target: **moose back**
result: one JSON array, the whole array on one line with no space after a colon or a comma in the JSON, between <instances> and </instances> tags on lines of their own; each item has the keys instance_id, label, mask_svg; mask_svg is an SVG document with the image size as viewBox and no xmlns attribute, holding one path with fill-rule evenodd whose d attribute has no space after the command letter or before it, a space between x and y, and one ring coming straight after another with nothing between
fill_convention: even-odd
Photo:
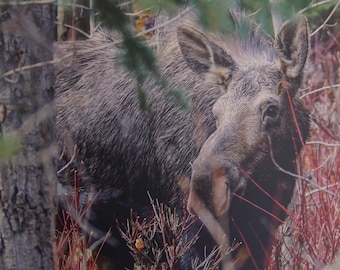
<instances>
[{"instance_id":1,"label":"moose back","mask_svg":"<svg viewBox=\"0 0 340 270\"><path fill-rule=\"evenodd\" d=\"M170 31L166 41L156 54L162 77L166 80L168 89L182 89L190 109L184 109L167 98L166 92L157 80L148 78L140 87L146 91L148 98L147 109L141 109L136 97L138 92L135 79L121 64L122 48L111 46L101 49L95 49L112 41L103 36L70 44L59 44L57 48L60 55L74 51L68 65L57 68L56 99L58 137L66 158L71 159L74 143L78 148L78 161L82 161L81 204L85 204L89 192L99 192L87 221L102 232L115 227L117 219L123 222L130 217L131 208L137 215L146 216L150 213L150 202L147 192L155 199L180 209L182 191L177 183L182 179L190 179L190 186L187 198L187 209L205 223L205 213L209 213L229 236L230 241L241 242L240 247L233 252L237 269L263 269L269 260L271 247L277 226L282 223L286 215L285 210L291 199L296 179L283 171L296 172L295 159L308 135L309 125L308 114L296 98L296 94L301 84L309 45L308 26L305 18L301 17L283 24L274 41L265 35L255 26L250 27L248 35L238 31L236 22L234 33L227 37L205 31L189 20L180 21L174 31ZM131 259L122 241L112 253L118 267L132 267ZM203 230L195 250L219 241L210 228L211 238L204 236ZM181 260L177 269L191 269L190 260Z\"/></svg>"}]
</instances>

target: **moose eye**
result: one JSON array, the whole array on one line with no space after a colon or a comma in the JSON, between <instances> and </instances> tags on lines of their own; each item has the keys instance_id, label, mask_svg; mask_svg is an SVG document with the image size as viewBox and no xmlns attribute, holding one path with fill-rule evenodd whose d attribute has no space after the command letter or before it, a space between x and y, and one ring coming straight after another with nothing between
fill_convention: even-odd
<instances>
[{"instance_id":1,"label":"moose eye","mask_svg":"<svg viewBox=\"0 0 340 270\"><path fill-rule=\"evenodd\" d=\"M276 118L278 114L278 107L274 105L270 105L266 110L264 114L264 119L265 117Z\"/></svg>"},{"instance_id":2,"label":"moose eye","mask_svg":"<svg viewBox=\"0 0 340 270\"><path fill-rule=\"evenodd\" d=\"M278 122L279 118L279 109L277 105L269 104L265 109L263 113L262 120L265 126L267 127L275 125Z\"/></svg>"}]
</instances>

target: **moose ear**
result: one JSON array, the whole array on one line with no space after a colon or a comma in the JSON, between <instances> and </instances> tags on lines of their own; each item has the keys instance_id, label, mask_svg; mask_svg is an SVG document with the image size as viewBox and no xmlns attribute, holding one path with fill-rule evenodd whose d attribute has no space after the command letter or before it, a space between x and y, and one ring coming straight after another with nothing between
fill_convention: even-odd
<instances>
[{"instance_id":1,"label":"moose ear","mask_svg":"<svg viewBox=\"0 0 340 270\"><path fill-rule=\"evenodd\" d=\"M177 33L177 37L180 49L190 68L197 73L205 76L206 80L218 84L227 84L230 79L235 66L234 59L216 44L212 43L204 34L190 26L186 25L178 26Z\"/></svg>"},{"instance_id":2,"label":"moose ear","mask_svg":"<svg viewBox=\"0 0 340 270\"><path fill-rule=\"evenodd\" d=\"M309 45L309 32L307 20L305 17L301 15L294 20L284 23L277 36L275 41L275 45L279 58L280 65L280 69L284 72L289 79L294 79L302 75L303 69L305 65L308 53Z\"/></svg>"}]
</instances>

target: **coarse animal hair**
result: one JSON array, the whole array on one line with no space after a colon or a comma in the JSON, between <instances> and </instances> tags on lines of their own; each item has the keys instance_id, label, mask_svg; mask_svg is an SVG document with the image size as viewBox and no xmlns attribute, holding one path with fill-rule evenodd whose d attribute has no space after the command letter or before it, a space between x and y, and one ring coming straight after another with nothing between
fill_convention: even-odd
<instances>
[{"instance_id":1,"label":"coarse animal hair","mask_svg":"<svg viewBox=\"0 0 340 270\"><path fill-rule=\"evenodd\" d=\"M58 137L67 159L72 155L73 143L78 145L78 160L83 162L84 170L81 187L81 203L85 203L92 189L99 192L88 221L104 232L114 225L116 218L123 222L129 217L131 208L139 215L147 217L150 213L150 204L147 192L162 202L180 209L182 191L178 184L179 180L190 179L190 188L188 198L188 208L190 212L199 216L212 236L204 235L204 228L195 247L188 256L204 256L204 245L213 246L218 239L205 220L206 213L210 213L232 241L242 242L241 247L233 252L236 269L263 269L268 262L275 231L286 215L285 209L291 200L295 183L295 178L278 169L276 163L286 170L296 173L295 160L309 134L309 120L308 113L299 102L296 94L301 83L309 45L308 26L305 18L301 16L284 24L274 40L264 34L256 27L250 24L246 35L239 32L237 21L235 32L228 37L204 30L190 19L179 20L169 31L167 40L156 53L161 75L167 82L167 90L155 78L149 78L140 85L147 93L149 103L147 109L141 110L136 97L136 80L120 63L123 48L116 46L108 46L100 50L94 49L112 42L102 34L91 40L57 44L57 55L74 51L68 66L57 66L56 98ZM183 109L167 98L168 89L182 89L190 109ZM132 267L127 250L117 248L114 253L118 267ZM183 257L177 269L191 269L190 259ZM61 181L67 187L64 174Z\"/></svg>"}]
</instances>

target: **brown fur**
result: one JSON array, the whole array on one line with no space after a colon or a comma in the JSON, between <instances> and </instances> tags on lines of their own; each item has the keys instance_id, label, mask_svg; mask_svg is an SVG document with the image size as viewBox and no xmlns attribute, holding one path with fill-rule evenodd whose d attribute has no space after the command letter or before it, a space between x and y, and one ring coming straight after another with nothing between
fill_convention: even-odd
<instances>
[{"instance_id":1,"label":"brown fur","mask_svg":"<svg viewBox=\"0 0 340 270\"><path fill-rule=\"evenodd\" d=\"M308 115L295 96L303 77L303 70L308 51L308 27L304 17L284 25L274 41L264 35L256 28L250 28L247 36L224 37L217 34L206 33L193 23L180 23L176 31L172 31L158 54L162 76L168 80L170 89L182 88L190 106L190 110L183 110L166 99L165 92L154 79L147 80L142 87L147 90L150 104L147 110L140 110L136 98L135 79L117 62L122 51L115 46L82 54L80 51L109 43L106 38L86 41L73 45L58 45L62 54L75 48L79 51L72 58L70 67L58 69L56 84L56 105L58 113L57 122L61 141L65 130L80 149L79 157L84 163L84 168L82 201L86 201L86 197L93 187L100 192L88 221L104 231L114 224L114 217L124 221L129 215L131 207L140 215L146 216L148 204L147 191L163 202L179 206L174 193L180 192L176 182L185 177L191 177L188 207L190 211L197 214L209 211L227 232L226 223L230 224L230 239L243 242L242 259L238 266L243 269L263 269L270 250L273 234L279 222L265 212L270 212L282 220L286 215L276 203L286 207L290 201L294 186L294 178L278 170L272 160L270 152L283 169L295 172L294 161L304 142L298 137L301 132L303 141L307 138L309 124ZM204 246L210 243L202 236L190 256L203 256ZM125 252L124 256L117 253L122 266L129 265ZM190 262L183 257L180 269L190 269ZM293 101L293 109L290 105L288 94ZM244 257L244 248L251 251ZM262 188L258 189L253 180ZM263 189L273 197L267 196ZM295 125L294 116L299 126Z\"/></svg>"}]
</instances>

